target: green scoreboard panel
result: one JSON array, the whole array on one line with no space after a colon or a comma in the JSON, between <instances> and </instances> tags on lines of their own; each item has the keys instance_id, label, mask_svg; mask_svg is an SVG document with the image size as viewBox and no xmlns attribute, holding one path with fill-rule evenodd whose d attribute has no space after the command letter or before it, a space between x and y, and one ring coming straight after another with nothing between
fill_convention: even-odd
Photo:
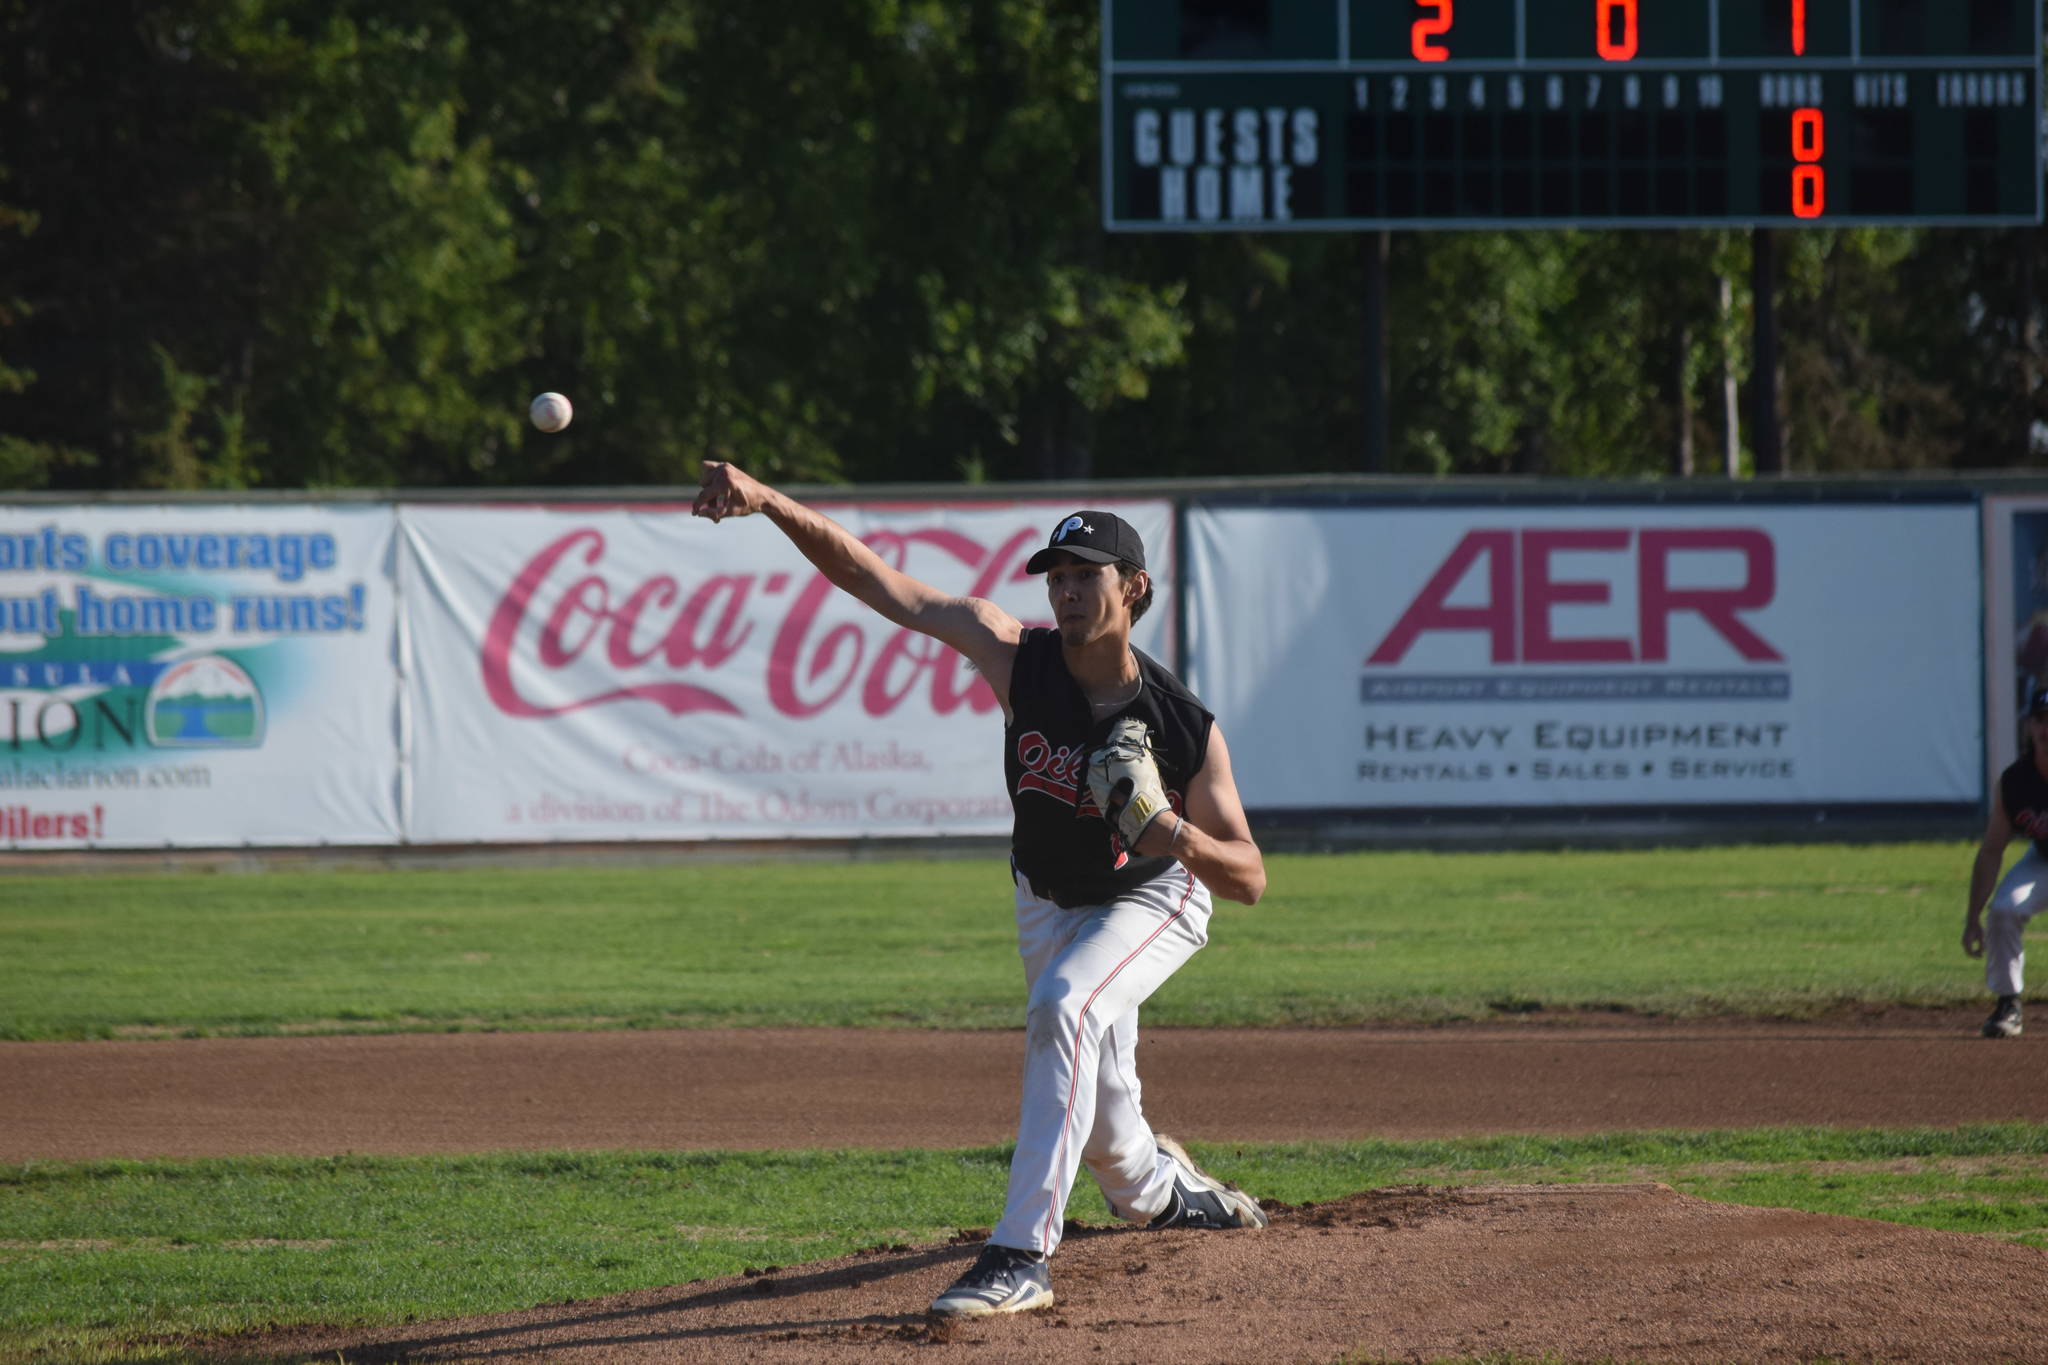
<instances>
[{"instance_id":1,"label":"green scoreboard panel","mask_svg":"<svg viewBox=\"0 0 2048 1365\"><path fill-rule=\"evenodd\" d=\"M1103 0L1104 223L1112 230L1308 230L1550 226L2026 224L2042 219L2041 0Z\"/></svg>"}]
</instances>

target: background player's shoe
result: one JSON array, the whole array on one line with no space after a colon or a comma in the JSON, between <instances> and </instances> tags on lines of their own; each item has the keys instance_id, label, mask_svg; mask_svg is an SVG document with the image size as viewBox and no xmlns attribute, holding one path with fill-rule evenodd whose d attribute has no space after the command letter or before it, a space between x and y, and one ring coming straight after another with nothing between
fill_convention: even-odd
<instances>
[{"instance_id":1,"label":"background player's shoe","mask_svg":"<svg viewBox=\"0 0 2048 1365\"><path fill-rule=\"evenodd\" d=\"M1177 1167L1170 1205L1146 1226L1152 1229L1182 1228L1201 1229L1223 1229L1264 1228L1269 1221L1257 1201L1234 1185L1217 1180L1203 1172L1177 1140L1162 1134L1155 1134L1156 1145Z\"/></svg>"},{"instance_id":2,"label":"background player's shoe","mask_svg":"<svg viewBox=\"0 0 2048 1365\"><path fill-rule=\"evenodd\" d=\"M965 1317L1025 1311L1052 1305L1053 1299L1046 1258L1039 1254L988 1243L969 1269L943 1294L931 1302L930 1314L941 1317Z\"/></svg>"},{"instance_id":3,"label":"background player's shoe","mask_svg":"<svg viewBox=\"0 0 2048 1365\"><path fill-rule=\"evenodd\" d=\"M2015 995L1999 996L1993 1011L1982 1027L1982 1036L1989 1038L2007 1038L2020 1036L2023 1029L2023 1019L2019 997Z\"/></svg>"}]
</instances>

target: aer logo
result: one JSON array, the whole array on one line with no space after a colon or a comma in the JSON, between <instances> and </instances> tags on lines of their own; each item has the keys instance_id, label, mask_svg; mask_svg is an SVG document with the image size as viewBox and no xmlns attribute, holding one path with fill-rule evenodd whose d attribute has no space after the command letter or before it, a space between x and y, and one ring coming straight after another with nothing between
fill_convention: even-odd
<instances>
[{"instance_id":1,"label":"aer logo","mask_svg":"<svg viewBox=\"0 0 2048 1365\"><path fill-rule=\"evenodd\" d=\"M1747 662L1780 661L1783 655L1740 618L1771 603L1775 595L1775 551L1770 537L1756 528L1686 528L1471 530L1460 540L1366 661L1369 665L1397 665L1423 635L1436 632L1480 632L1488 637L1492 663L1668 662L1672 618L1694 614ZM1619 576L1632 573L1637 590L1634 636L1561 636L1552 613L1558 605L1608 604ZM1715 579L1736 582L1736 587L1675 586L1671 560L1680 553L1717 559ZM1561 579L1552 560L1558 552L1613 554L1615 572L1604 577ZM1451 599L1461 583L1483 562L1484 600L1474 605L1453 605Z\"/></svg>"}]
</instances>

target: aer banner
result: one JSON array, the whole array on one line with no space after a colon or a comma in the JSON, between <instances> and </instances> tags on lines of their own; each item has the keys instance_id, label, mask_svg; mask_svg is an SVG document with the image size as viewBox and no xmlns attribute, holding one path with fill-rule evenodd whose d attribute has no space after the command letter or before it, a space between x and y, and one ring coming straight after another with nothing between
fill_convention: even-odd
<instances>
[{"instance_id":1,"label":"aer banner","mask_svg":"<svg viewBox=\"0 0 2048 1365\"><path fill-rule=\"evenodd\" d=\"M1247 806L1270 809L1976 803L1981 761L1977 513L1973 505L1730 506L1191 508L1188 513L1190 675L1225 729Z\"/></svg>"}]
</instances>

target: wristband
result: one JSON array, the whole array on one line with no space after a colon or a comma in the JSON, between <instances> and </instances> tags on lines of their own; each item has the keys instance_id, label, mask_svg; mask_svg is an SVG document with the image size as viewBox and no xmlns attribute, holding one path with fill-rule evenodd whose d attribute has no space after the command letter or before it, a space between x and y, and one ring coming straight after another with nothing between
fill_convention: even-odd
<instances>
[{"instance_id":1,"label":"wristband","mask_svg":"<svg viewBox=\"0 0 2048 1365\"><path fill-rule=\"evenodd\" d=\"M1186 822L1182 819L1177 819L1175 828L1170 838L1169 844L1164 856L1173 856L1173 852L1177 845Z\"/></svg>"}]
</instances>

